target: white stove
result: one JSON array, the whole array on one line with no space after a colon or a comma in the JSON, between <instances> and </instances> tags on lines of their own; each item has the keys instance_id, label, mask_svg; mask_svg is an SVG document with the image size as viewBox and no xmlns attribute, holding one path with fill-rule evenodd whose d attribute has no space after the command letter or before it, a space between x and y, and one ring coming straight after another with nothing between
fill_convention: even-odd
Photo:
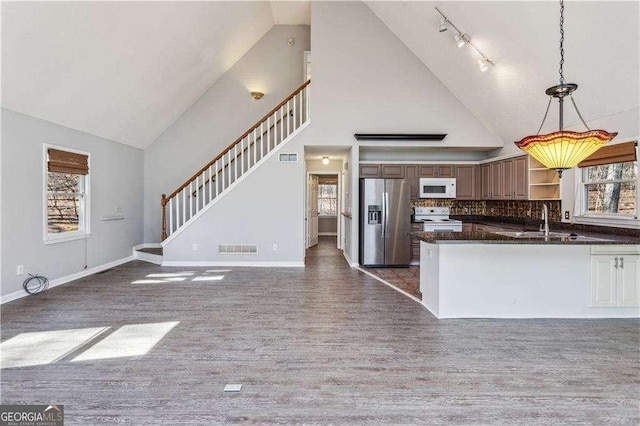
<instances>
[{"instance_id":1,"label":"white stove","mask_svg":"<svg viewBox=\"0 0 640 426\"><path fill-rule=\"evenodd\" d=\"M458 220L449 219L449 215L450 211L449 207L414 207L414 222L423 222L423 232L462 232L462 222Z\"/></svg>"}]
</instances>

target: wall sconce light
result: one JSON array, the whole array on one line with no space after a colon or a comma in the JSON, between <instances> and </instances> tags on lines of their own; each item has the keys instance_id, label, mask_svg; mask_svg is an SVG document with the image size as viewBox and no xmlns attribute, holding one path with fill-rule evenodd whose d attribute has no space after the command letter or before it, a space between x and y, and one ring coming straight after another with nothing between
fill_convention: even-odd
<instances>
[{"instance_id":1,"label":"wall sconce light","mask_svg":"<svg viewBox=\"0 0 640 426\"><path fill-rule=\"evenodd\" d=\"M260 100L264 95L264 93L255 91L250 93L252 97L256 100Z\"/></svg>"},{"instance_id":2,"label":"wall sconce light","mask_svg":"<svg viewBox=\"0 0 640 426\"><path fill-rule=\"evenodd\" d=\"M324 156L322 159L322 164L324 165L328 165L330 161L328 156Z\"/></svg>"}]
</instances>

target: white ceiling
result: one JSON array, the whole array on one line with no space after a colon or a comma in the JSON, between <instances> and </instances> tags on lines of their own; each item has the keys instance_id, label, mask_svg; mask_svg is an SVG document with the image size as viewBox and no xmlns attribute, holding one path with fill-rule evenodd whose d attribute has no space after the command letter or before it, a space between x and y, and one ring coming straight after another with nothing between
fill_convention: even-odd
<instances>
[{"instance_id":1,"label":"white ceiling","mask_svg":"<svg viewBox=\"0 0 640 426\"><path fill-rule=\"evenodd\" d=\"M6 108L141 148L148 146L221 76L277 22L291 24L309 24L309 2L285 2L243 1L232 2L2 2L2 106Z\"/></svg>"},{"instance_id":2,"label":"white ceiling","mask_svg":"<svg viewBox=\"0 0 640 426\"><path fill-rule=\"evenodd\" d=\"M558 83L559 53L559 5L557 1L473 2L448 1L394 2L366 1L367 5L414 54L489 128L508 144L536 131L541 123L548 100L543 90ZM639 3L635 1L618 2L602 1L566 1L565 6L565 78L580 86L573 96L587 122L640 106L639 17ZM454 44L452 31L437 32L440 16L435 9L436 4L457 27L471 35L472 39L497 66L485 73L479 72L476 61L479 56L468 46L458 50ZM546 130L558 130L558 106L555 100L547 118ZM579 122L570 103L565 110L565 128Z\"/></svg>"}]
</instances>

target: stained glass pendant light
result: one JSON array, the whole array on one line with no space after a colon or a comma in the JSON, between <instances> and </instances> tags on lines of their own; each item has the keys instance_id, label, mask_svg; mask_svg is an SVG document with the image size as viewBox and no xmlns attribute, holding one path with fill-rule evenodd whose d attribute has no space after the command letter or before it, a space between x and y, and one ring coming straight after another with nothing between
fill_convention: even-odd
<instances>
[{"instance_id":1,"label":"stained glass pendant light","mask_svg":"<svg viewBox=\"0 0 640 426\"><path fill-rule=\"evenodd\" d=\"M563 27L564 21L564 1L560 0L560 66L559 70L560 78L560 83L547 89L545 93L550 97L542 123L536 135L526 137L514 144L543 164L547 168L557 170L561 178L562 171L574 167L605 144L615 137L618 133L609 133L603 130L590 130L581 115L571 94L578 88L577 84L565 82L563 73L564 55L564 31ZM586 132L563 131L563 105L565 96L569 97L583 125L587 128ZM546 119L551 102L555 97L559 102L559 131L543 135L539 134Z\"/></svg>"}]
</instances>

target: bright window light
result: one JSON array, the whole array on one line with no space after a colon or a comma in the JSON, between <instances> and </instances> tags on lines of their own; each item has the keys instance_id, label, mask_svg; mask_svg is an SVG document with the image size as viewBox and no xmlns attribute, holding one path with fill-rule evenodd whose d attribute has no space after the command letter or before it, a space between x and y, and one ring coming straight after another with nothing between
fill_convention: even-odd
<instances>
[{"instance_id":1,"label":"bright window light","mask_svg":"<svg viewBox=\"0 0 640 426\"><path fill-rule=\"evenodd\" d=\"M145 277L150 278L160 278L177 277L190 276L194 275L194 272L182 272L178 273L157 273L149 274Z\"/></svg>"},{"instance_id":2,"label":"bright window light","mask_svg":"<svg viewBox=\"0 0 640 426\"><path fill-rule=\"evenodd\" d=\"M7 340L0 345L0 368L11 368L49 364L63 358L110 328L108 327L90 328L23 333Z\"/></svg>"},{"instance_id":3,"label":"bright window light","mask_svg":"<svg viewBox=\"0 0 640 426\"><path fill-rule=\"evenodd\" d=\"M135 280L137 281L133 281L132 284L156 284L165 283L168 281L162 280Z\"/></svg>"},{"instance_id":4,"label":"bright window light","mask_svg":"<svg viewBox=\"0 0 640 426\"><path fill-rule=\"evenodd\" d=\"M195 282L208 281L219 281L223 279L224 277L224 275L219 275L221 276L201 276L195 277L191 280Z\"/></svg>"},{"instance_id":5,"label":"bright window light","mask_svg":"<svg viewBox=\"0 0 640 426\"><path fill-rule=\"evenodd\" d=\"M227 269L222 269L218 270L208 270L205 272L210 273L218 273L231 272L231 270Z\"/></svg>"},{"instance_id":6,"label":"bright window light","mask_svg":"<svg viewBox=\"0 0 640 426\"><path fill-rule=\"evenodd\" d=\"M141 324L123 326L72 360L73 361L81 361L105 359L138 356L145 355L168 333L180 322L172 322Z\"/></svg>"}]
</instances>

